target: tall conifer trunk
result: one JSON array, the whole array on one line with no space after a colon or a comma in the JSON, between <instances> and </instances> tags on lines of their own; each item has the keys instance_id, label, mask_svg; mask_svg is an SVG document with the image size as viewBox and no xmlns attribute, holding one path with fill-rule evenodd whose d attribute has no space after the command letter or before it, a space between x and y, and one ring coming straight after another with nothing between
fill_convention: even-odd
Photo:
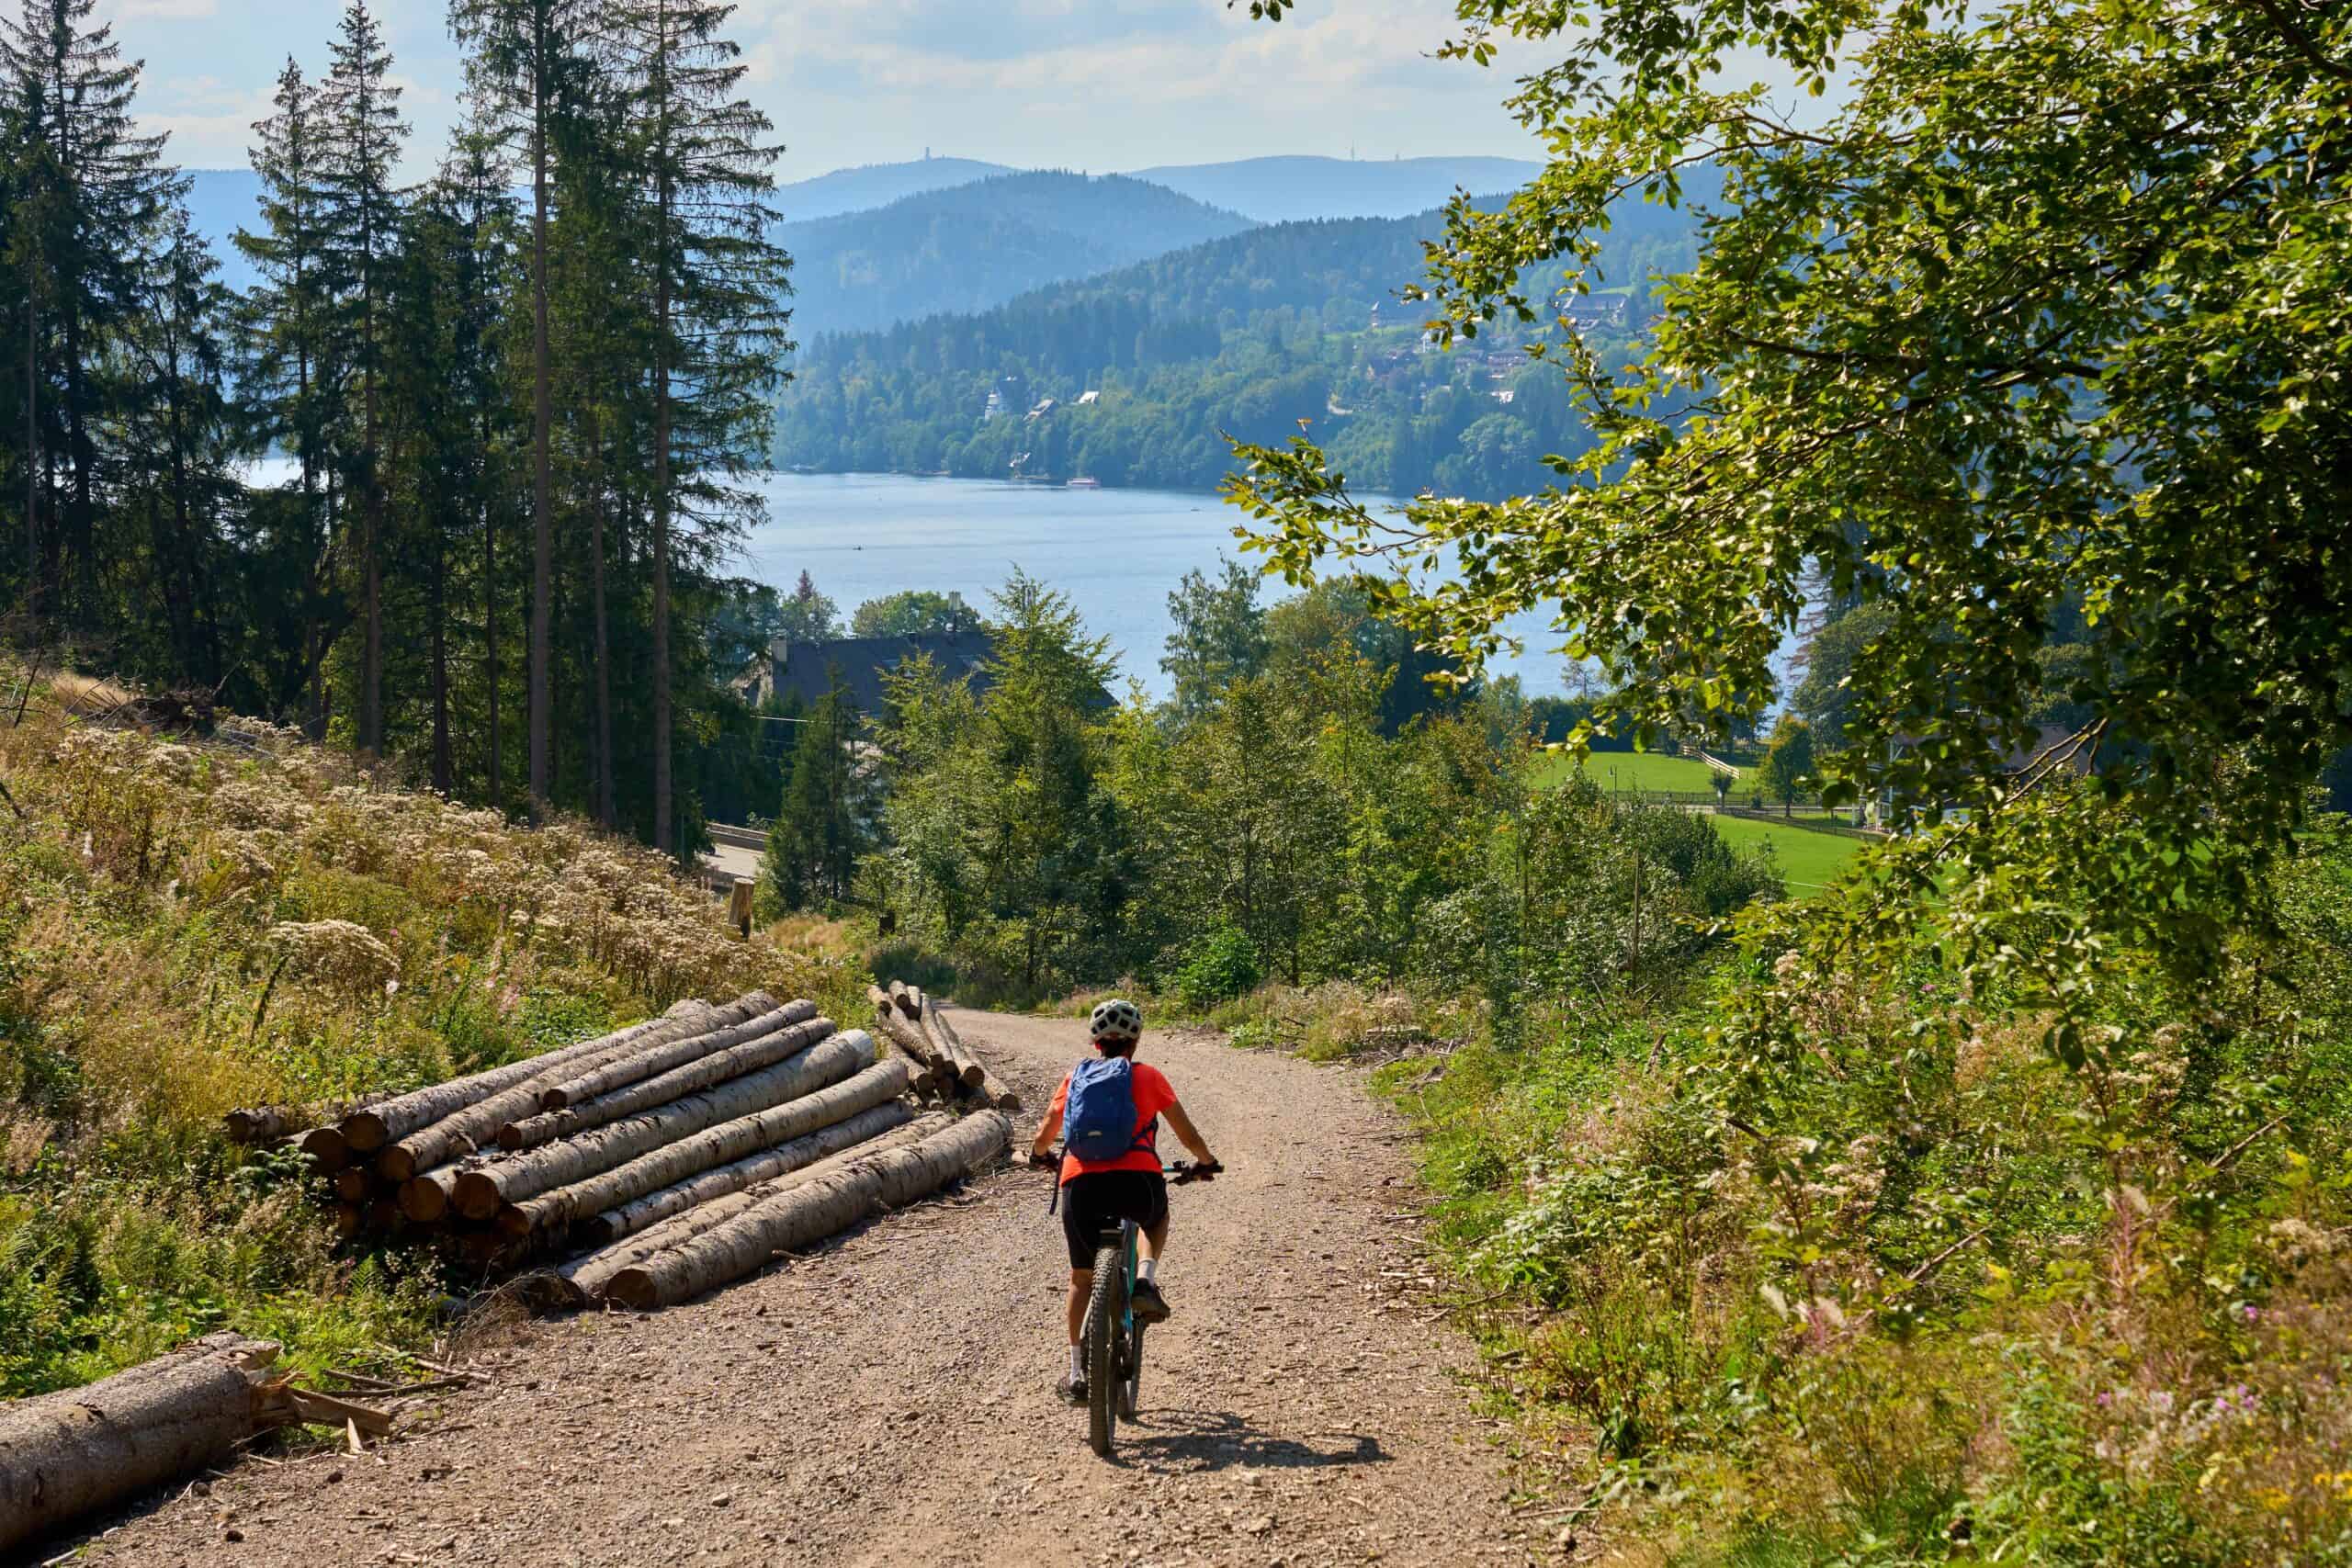
<instances>
[{"instance_id":1,"label":"tall conifer trunk","mask_svg":"<svg viewBox=\"0 0 2352 1568\"><path fill-rule=\"evenodd\" d=\"M480 504L482 539L485 678L487 703L487 785L492 806L503 807L502 751L494 512L485 489ZM488 438L486 430L482 439L486 450Z\"/></svg>"},{"instance_id":2,"label":"tall conifer trunk","mask_svg":"<svg viewBox=\"0 0 2352 1568\"><path fill-rule=\"evenodd\" d=\"M29 282L26 308L27 324L25 363L26 411L26 492L25 506L27 582L26 594L28 613L37 630L41 606L41 552L39 507L40 479L41 470L38 393L38 310Z\"/></svg>"},{"instance_id":3,"label":"tall conifer trunk","mask_svg":"<svg viewBox=\"0 0 2352 1568\"><path fill-rule=\"evenodd\" d=\"M594 684L595 814L598 821L608 829L616 825L614 751L605 572L605 515L607 489L604 481L602 449L597 444L593 412L588 415L590 450L596 478L591 486L590 507L592 536L591 572Z\"/></svg>"},{"instance_id":4,"label":"tall conifer trunk","mask_svg":"<svg viewBox=\"0 0 2352 1568\"><path fill-rule=\"evenodd\" d=\"M651 63L658 118L657 137L656 319L654 338L655 456L652 541L652 667L654 844L665 853L676 851L673 805L669 534L672 518L671 376L669 353L671 333L671 107L667 79L670 48L667 0L657 0L657 30Z\"/></svg>"},{"instance_id":5,"label":"tall conifer trunk","mask_svg":"<svg viewBox=\"0 0 2352 1568\"><path fill-rule=\"evenodd\" d=\"M535 86L531 146L533 171L532 296L534 324L534 576L528 657L528 756L530 807L535 818L543 812L550 792L550 747L552 729L550 666L553 579L550 455L552 420L547 276L548 104L544 84ZM545 60L546 27L543 13L534 19L540 60Z\"/></svg>"}]
</instances>

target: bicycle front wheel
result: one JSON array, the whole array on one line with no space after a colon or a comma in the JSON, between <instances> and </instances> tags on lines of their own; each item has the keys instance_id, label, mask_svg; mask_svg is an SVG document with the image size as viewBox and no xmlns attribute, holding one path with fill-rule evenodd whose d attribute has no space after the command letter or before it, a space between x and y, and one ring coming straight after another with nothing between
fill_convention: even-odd
<instances>
[{"instance_id":1,"label":"bicycle front wheel","mask_svg":"<svg viewBox=\"0 0 2352 1568\"><path fill-rule=\"evenodd\" d=\"M1114 1244L1097 1249L1087 1325L1087 1366L1090 1416L1090 1445L1098 1456L1107 1458L1113 1451L1117 1409L1121 1394L1118 1377L1122 1321L1125 1314L1125 1281L1124 1247Z\"/></svg>"}]
</instances>

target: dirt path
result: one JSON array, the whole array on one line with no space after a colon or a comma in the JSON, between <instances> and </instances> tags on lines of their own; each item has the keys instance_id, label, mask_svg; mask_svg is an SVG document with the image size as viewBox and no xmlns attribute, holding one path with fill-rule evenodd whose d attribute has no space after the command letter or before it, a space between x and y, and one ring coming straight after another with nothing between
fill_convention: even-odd
<instances>
[{"instance_id":1,"label":"dirt path","mask_svg":"<svg viewBox=\"0 0 2352 1568\"><path fill-rule=\"evenodd\" d=\"M1006 1169L696 1303L652 1316L590 1315L526 1328L524 1343L485 1354L492 1382L446 1401L428 1430L360 1459L328 1453L271 1466L255 1461L138 1517L89 1547L90 1560L142 1564L799 1564L1525 1562L1541 1549L1504 1508L1502 1464L1449 1371L1466 1353L1402 1286L1416 1267L1402 1134L1350 1075L1180 1032L1148 1036L1144 1056L1166 1067L1231 1172L1213 1187L1179 1189L1165 1285L1177 1316L1152 1338L1142 1417L1109 1464L1086 1450L1083 1416L1055 1399L1064 1258L1041 1175ZM1035 1106L1083 1046L1078 1023L965 1012L963 1030Z\"/></svg>"}]
</instances>

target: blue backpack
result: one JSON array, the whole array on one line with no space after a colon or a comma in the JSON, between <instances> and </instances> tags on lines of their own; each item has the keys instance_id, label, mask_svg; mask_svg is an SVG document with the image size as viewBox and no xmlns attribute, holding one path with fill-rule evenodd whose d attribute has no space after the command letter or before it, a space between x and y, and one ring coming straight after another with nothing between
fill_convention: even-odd
<instances>
[{"instance_id":1,"label":"blue backpack","mask_svg":"<svg viewBox=\"0 0 2352 1568\"><path fill-rule=\"evenodd\" d=\"M1063 1130L1066 1152L1084 1163L1111 1161L1148 1144L1138 1136L1131 1061L1125 1057L1100 1057L1081 1061L1073 1067L1065 1109Z\"/></svg>"}]
</instances>

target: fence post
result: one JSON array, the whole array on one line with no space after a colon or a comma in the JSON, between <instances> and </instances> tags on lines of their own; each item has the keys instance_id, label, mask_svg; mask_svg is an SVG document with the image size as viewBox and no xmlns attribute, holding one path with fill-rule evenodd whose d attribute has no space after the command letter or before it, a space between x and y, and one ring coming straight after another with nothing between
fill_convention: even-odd
<instances>
[{"instance_id":1,"label":"fence post","mask_svg":"<svg viewBox=\"0 0 2352 1568\"><path fill-rule=\"evenodd\" d=\"M740 876L734 880L730 897L729 919L737 925L741 936L747 941L750 935L752 915L754 884L752 879Z\"/></svg>"}]
</instances>

